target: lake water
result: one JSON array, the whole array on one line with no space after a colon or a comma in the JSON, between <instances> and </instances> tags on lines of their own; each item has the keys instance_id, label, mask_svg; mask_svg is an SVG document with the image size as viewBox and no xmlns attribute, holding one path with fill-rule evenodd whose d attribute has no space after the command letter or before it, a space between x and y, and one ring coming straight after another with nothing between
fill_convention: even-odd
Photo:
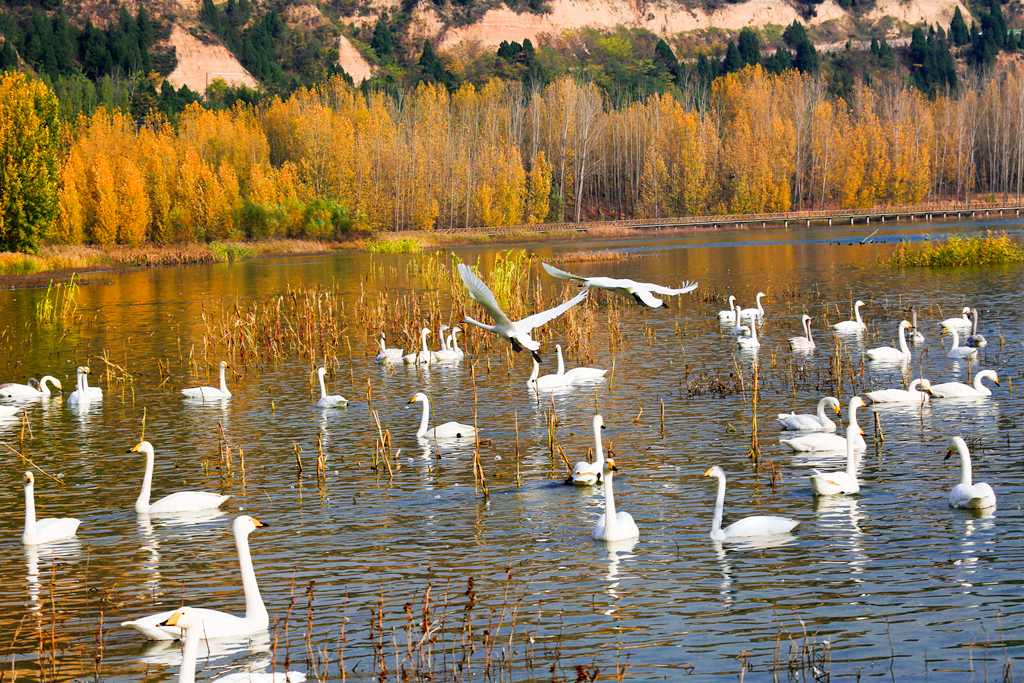
<instances>
[{"instance_id":1,"label":"lake water","mask_svg":"<svg viewBox=\"0 0 1024 683\"><path fill-rule=\"evenodd\" d=\"M33 322L43 290L0 291L0 382L53 373L73 391L76 365L88 363L106 398L79 411L56 399L27 406L30 435L17 420L0 425L0 438L66 486L36 472L36 500L39 516L75 516L82 521L76 540L28 549L22 546L24 461L4 447L0 516L0 680L176 681L179 650L146 642L119 622L187 603L241 613L244 608L231 532L231 519L244 510L269 525L249 537L260 588L277 629L270 635L201 652L199 680L252 665L327 670L326 679L391 680L425 668L422 648L410 657L406 641L420 637L428 586L435 680L575 679L577 673L640 680L750 676L757 680L828 670L838 679L961 681L1017 679L1024 650L1024 556L1022 400L1024 266L900 271L877 266L896 241L995 228L1019 235L1021 223L992 223L884 226L871 244L858 244L876 225L527 245L541 259L577 251L634 250L635 259L559 263L566 270L672 284L697 279L702 288L655 312L593 295L580 317L594 320L581 339L567 340L562 320L546 326L544 372L554 371L554 344L571 342L567 364L615 368L608 382L540 398L526 386L530 357L470 330L465 361L448 366L385 369L373 361L375 334L357 315L386 289L392 314L403 315L411 300L433 301L444 323L461 304L409 274L410 256L329 255L83 275L77 299L83 323L64 327ZM1001 384L989 399L860 410L869 446L860 465L861 494L814 500L808 478L813 467L842 468L845 454L803 457L780 447L776 412L812 412L819 397L835 391L834 366L840 359L844 407L851 391L903 386L899 368L860 362L862 349L893 343L904 308L917 304L926 343L914 348L913 367L935 382L962 380L980 367L998 370ZM231 400L209 404L183 400L180 388L215 382L222 348L206 323L270 297L313 286L334 287L343 308L340 338L317 341L330 359L329 391L347 396L348 409L321 411L312 405L311 359L292 351L274 359L232 356ZM608 546L589 537L604 500L600 487L564 487L565 467L548 445L548 414L558 415L555 439L572 463L587 455L595 406L607 425L604 444L616 455L615 499L640 525L639 541ZM157 449L153 499L187 487L232 494L219 513L181 518L135 515L144 458L125 452L139 441L145 413L145 436ZM726 522L757 513L798 518L795 535L772 544L715 543L708 537L717 489L702 473L717 463L727 472ZM415 437L421 408L406 403L418 391L429 393L437 421L479 422L487 496L474 484L473 445L421 444ZM959 463L943 457L954 434L971 443L976 478L995 487L999 508L982 517L947 507L948 492L959 480ZM750 307L757 290L768 293L760 353L741 352L714 316L730 292ZM947 359L938 322L974 305L989 343L974 364ZM826 326L846 318L855 299L864 299L868 334L838 343ZM805 311L813 316L818 349L810 356L794 356L787 345ZM377 430L371 404L399 452L391 469L373 468ZM749 459L753 359L759 361L759 464ZM454 249L489 279L496 249ZM566 291L536 265L532 272L548 304ZM230 478L218 470L221 425L234 454ZM391 346L426 322L421 317L387 329ZM104 351L133 381L103 381ZM317 481L317 435L321 433L326 469ZM875 415L885 443L875 444Z\"/></svg>"}]
</instances>

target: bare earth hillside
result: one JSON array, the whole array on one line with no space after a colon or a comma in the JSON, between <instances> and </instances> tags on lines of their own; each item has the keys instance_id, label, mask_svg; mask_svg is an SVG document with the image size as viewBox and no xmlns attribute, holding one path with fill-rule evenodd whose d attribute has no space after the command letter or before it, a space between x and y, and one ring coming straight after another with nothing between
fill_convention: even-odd
<instances>
[{"instance_id":1,"label":"bare earth hillside","mask_svg":"<svg viewBox=\"0 0 1024 683\"><path fill-rule=\"evenodd\" d=\"M257 82L252 76L226 48L221 45L208 45L194 37L179 25L174 25L169 42L175 47L178 64L167 80L176 88L186 85L195 92L203 93L210 82L217 78L221 78L231 86L244 85L256 88Z\"/></svg>"},{"instance_id":2,"label":"bare earth hillside","mask_svg":"<svg viewBox=\"0 0 1024 683\"><path fill-rule=\"evenodd\" d=\"M339 36L338 55L338 63L353 79L355 84L358 85L364 80L372 76L370 65L355 48L349 40L344 36Z\"/></svg>"}]
</instances>

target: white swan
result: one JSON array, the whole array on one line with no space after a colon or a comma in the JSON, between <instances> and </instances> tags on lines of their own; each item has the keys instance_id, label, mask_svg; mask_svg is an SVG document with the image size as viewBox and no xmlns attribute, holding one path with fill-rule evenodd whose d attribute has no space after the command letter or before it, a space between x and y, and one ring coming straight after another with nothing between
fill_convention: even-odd
<instances>
[{"instance_id":1,"label":"white swan","mask_svg":"<svg viewBox=\"0 0 1024 683\"><path fill-rule=\"evenodd\" d=\"M572 385L572 380L564 374L560 375L556 374L550 374L539 377L539 371L540 367L536 359L532 359L533 366L531 374L527 382L527 386L536 391L550 391L561 388L567 387Z\"/></svg>"},{"instance_id":2,"label":"white swan","mask_svg":"<svg viewBox=\"0 0 1024 683\"><path fill-rule=\"evenodd\" d=\"M60 381L54 377L47 375L42 378L35 386L28 384L9 383L0 385L0 396L8 398L21 399L32 399L43 398L51 396L49 385L52 384L58 391L62 391L62 385ZM36 382L33 378L32 382Z\"/></svg>"},{"instance_id":3,"label":"white swan","mask_svg":"<svg viewBox=\"0 0 1024 683\"><path fill-rule=\"evenodd\" d=\"M75 391L71 393L66 401L70 404L86 404L95 401L103 400L102 389L98 387L89 387L87 381L87 375L92 371L86 366L79 366L77 369L77 387Z\"/></svg>"},{"instance_id":4,"label":"white swan","mask_svg":"<svg viewBox=\"0 0 1024 683\"><path fill-rule=\"evenodd\" d=\"M566 371L564 367L564 363L561 346L556 343L556 350L558 366L557 376L561 376L567 379L571 383L582 383L602 379L608 370L580 366Z\"/></svg>"},{"instance_id":5,"label":"white swan","mask_svg":"<svg viewBox=\"0 0 1024 683\"><path fill-rule=\"evenodd\" d=\"M936 398L970 398L990 396L993 392L981 383L984 378L991 378L998 387L999 381L995 370L986 370L976 373L972 386L959 382L953 382L931 385L931 397Z\"/></svg>"},{"instance_id":6,"label":"white swan","mask_svg":"<svg viewBox=\"0 0 1024 683\"><path fill-rule=\"evenodd\" d=\"M940 323L943 327L954 328L961 332L965 331L971 327L970 311L970 307L962 307L962 315L959 317L952 317L944 320Z\"/></svg>"},{"instance_id":7,"label":"white swan","mask_svg":"<svg viewBox=\"0 0 1024 683\"><path fill-rule=\"evenodd\" d=\"M846 446L846 471L823 473L815 470L811 478L812 492L816 496L859 493L860 488L856 473L856 459L853 444L857 436L863 437L863 432L857 424L852 424L847 427Z\"/></svg>"},{"instance_id":8,"label":"white swan","mask_svg":"<svg viewBox=\"0 0 1024 683\"><path fill-rule=\"evenodd\" d=\"M314 406L321 408L346 407L348 401L342 395L328 395L326 388L325 381L326 367L319 367L317 371L321 392L321 397Z\"/></svg>"},{"instance_id":9,"label":"white swan","mask_svg":"<svg viewBox=\"0 0 1024 683\"><path fill-rule=\"evenodd\" d=\"M799 524L799 520L773 516L752 516L739 520L722 530L721 525L726 485L726 478L724 472L719 466L715 465L706 471L703 476L715 476L718 480L718 490L710 537L716 541L721 541L747 537L779 535L789 532Z\"/></svg>"},{"instance_id":10,"label":"white swan","mask_svg":"<svg viewBox=\"0 0 1024 683\"><path fill-rule=\"evenodd\" d=\"M730 295L728 301L728 310L722 310L718 312L717 317L720 322L725 323L736 323L736 311L734 303L736 299L735 295Z\"/></svg>"},{"instance_id":11,"label":"white swan","mask_svg":"<svg viewBox=\"0 0 1024 683\"><path fill-rule=\"evenodd\" d=\"M854 319L852 320L838 322L832 325L832 329L840 333L859 333L867 331L866 325L862 320L860 313L860 307L865 305L863 301L857 300L854 306Z\"/></svg>"},{"instance_id":12,"label":"white swan","mask_svg":"<svg viewBox=\"0 0 1024 683\"><path fill-rule=\"evenodd\" d=\"M234 519L233 530L246 604L245 616L241 617L215 610L203 608L193 608L202 620L201 632L203 637L209 639L247 636L267 629L269 624L268 614L259 591L249 548L248 536L252 532L267 525L248 515L242 515ZM133 628L151 640L176 640L181 638L180 628L161 625L173 615L176 609L124 622L120 625Z\"/></svg>"},{"instance_id":13,"label":"white swan","mask_svg":"<svg viewBox=\"0 0 1024 683\"><path fill-rule=\"evenodd\" d=\"M834 431L836 427L835 423L828 417L825 411L825 406L832 406L837 414L841 413L841 405L837 398L831 397L823 397L818 402L816 415L791 413L787 414L778 414L777 420L783 430L800 431Z\"/></svg>"},{"instance_id":14,"label":"white swan","mask_svg":"<svg viewBox=\"0 0 1024 683\"><path fill-rule=\"evenodd\" d=\"M811 331L811 316L804 314L802 317L802 324L805 332L805 336L795 336L788 339L789 343L793 351L813 351L815 347Z\"/></svg>"},{"instance_id":15,"label":"white swan","mask_svg":"<svg viewBox=\"0 0 1024 683\"><path fill-rule=\"evenodd\" d=\"M750 327L750 336L739 336L735 338L736 343L740 348L749 349L758 349L761 345L758 339L756 321L752 321Z\"/></svg>"},{"instance_id":16,"label":"white swan","mask_svg":"<svg viewBox=\"0 0 1024 683\"><path fill-rule=\"evenodd\" d=\"M34 475L30 472L25 472L24 478L25 506L25 526L21 541L24 545L30 546L54 542L74 538L81 521L73 518L48 518L36 520L34 500Z\"/></svg>"},{"instance_id":17,"label":"white swan","mask_svg":"<svg viewBox=\"0 0 1024 683\"><path fill-rule=\"evenodd\" d=\"M900 389L885 389L866 392L865 396L872 404L889 403L923 403L929 401L931 386L929 380L922 378L912 380L908 390Z\"/></svg>"},{"instance_id":18,"label":"white swan","mask_svg":"<svg viewBox=\"0 0 1024 683\"><path fill-rule=\"evenodd\" d=\"M476 433L476 429L471 425L462 424L454 421L445 423L432 429L428 429L429 411L429 400L425 393L418 392L407 404L418 402L423 403L422 415L420 425L416 433L417 439L456 439L473 437Z\"/></svg>"},{"instance_id":19,"label":"white swan","mask_svg":"<svg viewBox=\"0 0 1024 683\"><path fill-rule=\"evenodd\" d=\"M586 485L593 485L601 481L605 461L601 436L601 429L605 429L602 415L595 415L592 420L594 440L595 444L594 449L595 458L593 464L583 461L577 462L570 476L565 480L565 484Z\"/></svg>"},{"instance_id":20,"label":"white swan","mask_svg":"<svg viewBox=\"0 0 1024 683\"><path fill-rule=\"evenodd\" d=\"M965 345L974 348L981 348L987 346L987 341L984 336L977 333L978 317L978 311L975 307L971 309L972 325L972 330L971 335L967 336L965 340Z\"/></svg>"},{"instance_id":21,"label":"white swan","mask_svg":"<svg viewBox=\"0 0 1024 683\"><path fill-rule=\"evenodd\" d=\"M177 492L164 497L155 502L150 503L151 488L155 457L152 444L146 440L129 449L129 453L143 453L146 457L146 465L142 488L135 504L135 511L140 514L156 514L195 511L216 508L231 496L199 491L187 491Z\"/></svg>"},{"instance_id":22,"label":"white swan","mask_svg":"<svg viewBox=\"0 0 1024 683\"><path fill-rule=\"evenodd\" d=\"M443 324L440 329L450 329L451 333L447 338L447 342L442 344L442 350L431 353L432 362L441 362L461 360L464 356L464 352L458 347L457 338L457 334L462 331L458 326L450 328Z\"/></svg>"},{"instance_id":23,"label":"white swan","mask_svg":"<svg viewBox=\"0 0 1024 683\"><path fill-rule=\"evenodd\" d=\"M964 440L957 435L949 440L949 448L944 459L949 459L955 450L959 453L961 464L961 482L954 487L949 496L949 506L958 508L981 509L994 507L996 503L996 496L990 485L986 483L972 484L972 467L970 453Z\"/></svg>"},{"instance_id":24,"label":"white swan","mask_svg":"<svg viewBox=\"0 0 1024 683\"><path fill-rule=\"evenodd\" d=\"M403 356L404 363L409 364L430 364L432 361L432 354L427 344L427 336L431 334L431 329L424 327L420 331L421 341L421 350Z\"/></svg>"},{"instance_id":25,"label":"white swan","mask_svg":"<svg viewBox=\"0 0 1024 683\"><path fill-rule=\"evenodd\" d=\"M756 296L755 300L756 306L752 308L743 309L739 311L740 318L760 318L764 316L764 310L761 304L761 298L767 295L759 291Z\"/></svg>"},{"instance_id":26,"label":"white swan","mask_svg":"<svg viewBox=\"0 0 1024 683\"><path fill-rule=\"evenodd\" d=\"M911 354L906 339L905 332L911 325L908 321L904 320L900 322L898 331L899 341L899 349L887 346L867 350L865 354L869 360L873 361L892 362L904 362L910 360Z\"/></svg>"},{"instance_id":27,"label":"white swan","mask_svg":"<svg viewBox=\"0 0 1024 683\"><path fill-rule=\"evenodd\" d=\"M739 315L740 309L737 304L735 307L735 319L736 321L732 331L733 336L751 336L750 325L743 325ZM751 324L755 324L753 320Z\"/></svg>"},{"instance_id":28,"label":"white swan","mask_svg":"<svg viewBox=\"0 0 1024 683\"><path fill-rule=\"evenodd\" d=\"M909 341L915 345L924 343L925 339L924 335L919 330L917 323L917 311L916 306L912 306L904 312L911 312L912 317L911 322L911 332L909 336Z\"/></svg>"},{"instance_id":29,"label":"white swan","mask_svg":"<svg viewBox=\"0 0 1024 683\"><path fill-rule=\"evenodd\" d=\"M829 433L813 433L788 439L783 439L779 442L795 452L826 451L845 451L847 446L847 438L838 435ZM857 450L866 449L866 443L863 437L863 433L858 424L856 414L856 408L864 406L863 400L858 396L852 396L848 404L848 414L849 426L857 426L853 448Z\"/></svg>"},{"instance_id":30,"label":"white swan","mask_svg":"<svg viewBox=\"0 0 1024 683\"><path fill-rule=\"evenodd\" d=\"M530 351L534 358L540 363L541 359L537 352L541 345L530 337L530 331L552 320L582 301L587 295L589 288L585 284L582 291L574 297L551 309L533 315L516 322L511 321L500 308L493 294L486 284L472 272L468 265L460 262L458 269L471 297L487 311L495 321L495 325L487 325L466 315L465 322L471 324L498 335L510 342L514 351L519 352L524 348Z\"/></svg>"},{"instance_id":31,"label":"white swan","mask_svg":"<svg viewBox=\"0 0 1024 683\"><path fill-rule=\"evenodd\" d=\"M959 346L959 335L956 329L944 326L942 334L951 334L953 339L952 346L947 353L947 357L955 359L961 359L970 356L976 357L978 352L977 348L963 347Z\"/></svg>"},{"instance_id":32,"label":"white swan","mask_svg":"<svg viewBox=\"0 0 1024 683\"><path fill-rule=\"evenodd\" d=\"M219 365L220 369L220 388L204 386L183 389L180 393L189 398L195 398L205 400L211 400L229 398L233 395L227 388L225 371L229 366L226 361L221 361Z\"/></svg>"},{"instance_id":33,"label":"white swan","mask_svg":"<svg viewBox=\"0 0 1024 683\"><path fill-rule=\"evenodd\" d=\"M557 278L578 281L588 286L616 293L626 298L633 298L637 304L651 308L668 308L668 304L652 295L656 293L665 296L675 296L690 292L697 288L698 283L684 282L681 288L671 288L649 283L640 283L630 279L603 277L585 277L574 275L543 262L544 269L551 275Z\"/></svg>"},{"instance_id":34,"label":"white swan","mask_svg":"<svg viewBox=\"0 0 1024 683\"><path fill-rule=\"evenodd\" d=\"M201 611L190 607L183 607L171 613L169 617L159 625L166 628L181 629L183 644L181 666L179 672L178 683L194 683L199 642L206 637L207 624ZM267 673L246 671L233 673L213 679L212 683L301 683L307 680L306 675L296 671Z\"/></svg>"},{"instance_id":35,"label":"white swan","mask_svg":"<svg viewBox=\"0 0 1024 683\"><path fill-rule=\"evenodd\" d=\"M381 364L388 363L392 364L401 362L405 354L403 349L399 348L390 348L386 347L385 338L385 334L382 330L377 341L380 348L375 358L376 362Z\"/></svg>"},{"instance_id":36,"label":"white swan","mask_svg":"<svg viewBox=\"0 0 1024 683\"><path fill-rule=\"evenodd\" d=\"M605 510L599 517L592 531L593 540L615 542L639 537L639 530L631 515L623 511L616 511L613 489L614 472L618 471L613 459L606 459L603 465L602 473L605 503Z\"/></svg>"}]
</instances>

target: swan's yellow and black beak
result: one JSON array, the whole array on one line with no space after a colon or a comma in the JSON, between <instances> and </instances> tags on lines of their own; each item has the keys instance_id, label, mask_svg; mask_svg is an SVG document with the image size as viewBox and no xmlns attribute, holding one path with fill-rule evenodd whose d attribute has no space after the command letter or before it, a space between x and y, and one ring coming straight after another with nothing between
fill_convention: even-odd
<instances>
[{"instance_id":1,"label":"swan's yellow and black beak","mask_svg":"<svg viewBox=\"0 0 1024 683\"><path fill-rule=\"evenodd\" d=\"M709 468L702 476L704 476L706 477L711 475L713 471L713 468Z\"/></svg>"},{"instance_id":2,"label":"swan's yellow and black beak","mask_svg":"<svg viewBox=\"0 0 1024 683\"><path fill-rule=\"evenodd\" d=\"M953 454L954 453L954 449L953 448L949 448L944 458L944 460L948 460Z\"/></svg>"},{"instance_id":3,"label":"swan's yellow and black beak","mask_svg":"<svg viewBox=\"0 0 1024 683\"><path fill-rule=\"evenodd\" d=\"M995 385L999 386L1000 385L998 379L999 378L995 378L994 381Z\"/></svg>"},{"instance_id":4,"label":"swan's yellow and black beak","mask_svg":"<svg viewBox=\"0 0 1024 683\"><path fill-rule=\"evenodd\" d=\"M255 518L252 518L253 523L255 527L255 528L259 528L268 527L269 525Z\"/></svg>"},{"instance_id":5,"label":"swan's yellow and black beak","mask_svg":"<svg viewBox=\"0 0 1024 683\"><path fill-rule=\"evenodd\" d=\"M610 458L606 460L606 465L609 471L615 472L619 471L615 465L615 460Z\"/></svg>"},{"instance_id":6,"label":"swan's yellow and black beak","mask_svg":"<svg viewBox=\"0 0 1024 683\"><path fill-rule=\"evenodd\" d=\"M140 443L125 452L128 453L134 453L138 452L141 445L141 441Z\"/></svg>"},{"instance_id":7,"label":"swan's yellow and black beak","mask_svg":"<svg viewBox=\"0 0 1024 683\"><path fill-rule=\"evenodd\" d=\"M157 625L160 626L178 626L178 620L183 616L183 612L179 611L173 614L165 621Z\"/></svg>"},{"instance_id":8,"label":"swan's yellow and black beak","mask_svg":"<svg viewBox=\"0 0 1024 683\"><path fill-rule=\"evenodd\" d=\"M834 405L834 409L836 414L840 414L841 410L841 405L837 403L837 404Z\"/></svg>"},{"instance_id":9,"label":"swan's yellow and black beak","mask_svg":"<svg viewBox=\"0 0 1024 683\"><path fill-rule=\"evenodd\" d=\"M63 391L62 385L58 379L55 383L56 387L59 391Z\"/></svg>"},{"instance_id":10,"label":"swan's yellow and black beak","mask_svg":"<svg viewBox=\"0 0 1024 683\"><path fill-rule=\"evenodd\" d=\"M418 402L418 398L414 396L414 397L410 399L407 403L407 405L417 402Z\"/></svg>"},{"instance_id":11,"label":"swan's yellow and black beak","mask_svg":"<svg viewBox=\"0 0 1024 683\"><path fill-rule=\"evenodd\" d=\"M940 335L943 335L949 333L949 328L944 327Z\"/></svg>"}]
</instances>

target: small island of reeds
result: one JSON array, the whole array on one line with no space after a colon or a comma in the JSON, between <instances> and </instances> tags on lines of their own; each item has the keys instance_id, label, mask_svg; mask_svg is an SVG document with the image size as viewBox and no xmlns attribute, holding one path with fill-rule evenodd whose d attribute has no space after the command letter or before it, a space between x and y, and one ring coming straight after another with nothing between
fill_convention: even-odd
<instances>
[{"instance_id":1,"label":"small island of reeds","mask_svg":"<svg viewBox=\"0 0 1024 683\"><path fill-rule=\"evenodd\" d=\"M922 248L902 243L884 264L890 267L932 267L982 265L997 265L1024 262L1024 248L1004 232L998 233L989 230L985 235L971 236L960 234L954 234L944 241L927 245Z\"/></svg>"}]
</instances>

